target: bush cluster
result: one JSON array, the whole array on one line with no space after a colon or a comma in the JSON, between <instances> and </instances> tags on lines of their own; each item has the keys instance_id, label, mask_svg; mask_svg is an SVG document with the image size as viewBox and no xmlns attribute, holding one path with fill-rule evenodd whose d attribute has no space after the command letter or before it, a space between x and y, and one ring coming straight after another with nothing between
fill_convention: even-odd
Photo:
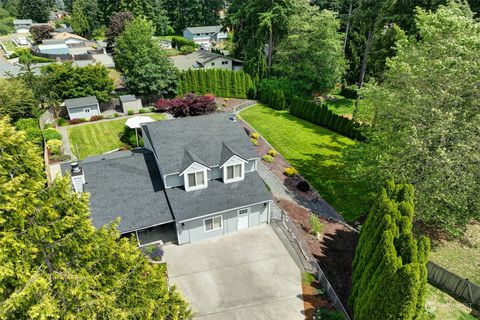
<instances>
[{"instance_id":1,"label":"bush cluster","mask_svg":"<svg viewBox=\"0 0 480 320\"><path fill-rule=\"evenodd\" d=\"M346 86L344 83L341 87L340 95L341 95L348 99L357 99L358 95L357 88L355 85L350 86Z\"/></svg>"},{"instance_id":2,"label":"bush cluster","mask_svg":"<svg viewBox=\"0 0 480 320\"><path fill-rule=\"evenodd\" d=\"M315 311L314 319L319 320L344 320L345 318L343 314L341 312L337 311L331 311L327 309L321 308Z\"/></svg>"},{"instance_id":3,"label":"bush cluster","mask_svg":"<svg viewBox=\"0 0 480 320\"><path fill-rule=\"evenodd\" d=\"M184 55L185 55L195 52L196 48L191 46L182 46L180 49L181 54Z\"/></svg>"},{"instance_id":4,"label":"bush cluster","mask_svg":"<svg viewBox=\"0 0 480 320\"><path fill-rule=\"evenodd\" d=\"M183 98L165 99L161 99L156 102L155 107L157 111L171 113L175 117L181 117L194 116L206 114L210 113L215 112L216 106L215 100L213 96L209 95L202 96L198 96L193 94L188 94Z\"/></svg>"},{"instance_id":5,"label":"bush cluster","mask_svg":"<svg viewBox=\"0 0 480 320\"><path fill-rule=\"evenodd\" d=\"M87 122L87 119L83 118L76 118L78 119L73 119L69 120L69 124L72 125L78 124L81 123Z\"/></svg>"},{"instance_id":6,"label":"bush cluster","mask_svg":"<svg viewBox=\"0 0 480 320\"><path fill-rule=\"evenodd\" d=\"M182 47L187 46L191 47L196 48L196 45L194 41L186 39L186 38L179 36L172 36L172 47L177 49L181 51Z\"/></svg>"},{"instance_id":7,"label":"bush cluster","mask_svg":"<svg viewBox=\"0 0 480 320\"><path fill-rule=\"evenodd\" d=\"M39 126L38 120L35 118L25 118L19 120L15 122L15 127L19 130L24 131L28 140L40 146L42 146L43 142L43 136L42 131Z\"/></svg>"},{"instance_id":8,"label":"bush cluster","mask_svg":"<svg viewBox=\"0 0 480 320\"><path fill-rule=\"evenodd\" d=\"M295 96L289 109L290 114L310 122L327 128L331 130L351 138L362 141L364 138L361 133L361 125L354 121L345 117L336 114L329 110L326 104L319 105L312 101L303 99Z\"/></svg>"},{"instance_id":9,"label":"bush cluster","mask_svg":"<svg viewBox=\"0 0 480 320\"><path fill-rule=\"evenodd\" d=\"M309 217L310 231L311 234L315 236L318 236L323 231L324 227L318 216L312 213Z\"/></svg>"},{"instance_id":10,"label":"bush cluster","mask_svg":"<svg viewBox=\"0 0 480 320\"><path fill-rule=\"evenodd\" d=\"M124 130L120 138L120 141L133 148L137 148L137 137L135 129L130 128L126 126L124 126ZM144 146L144 142L142 138L138 137L138 144L139 148Z\"/></svg>"},{"instance_id":11,"label":"bush cluster","mask_svg":"<svg viewBox=\"0 0 480 320\"><path fill-rule=\"evenodd\" d=\"M262 158L265 162L272 163L274 162L274 158L272 156L268 155L264 155Z\"/></svg>"},{"instance_id":12,"label":"bush cluster","mask_svg":"<svg viewBox=\"0 0 480 320\"><path fill-rule=\"evenodd\" d=\"M178 85L178 93L182 95L188 93L203 94L210 93L216 96L223 97L227 97L246 98L249 90L253 85L253 81L249 75L242 71L234 71L214 68L212 69L204 69L184 71L180 73L180 79Z\"/></svg>"},{"instance_id":13,"label":"bush cluster","mask_svg":"<svg viewBox=\"0 0 480 320\"><path fill-rule=\"evenodd\" d=\"M140 108L139 111L140 114L146 113L150 112L150 109L146 108Z\"/></svg>"},{"instance_id":14,"label":"bush cluster","mask_svg":"<svg viewBox=\"0 0 480 320\"><path fill-rule=\"evenodd\" d=\"M250 134L250 137L254 139L259 139L260 135L256 132L254 132Z\"/></svg>"},{"instance_id":15,"label":"bush cluster","mask_svg":"<svg viewBox=\"0 0 480 320\"><path fill-rule=\"evenodd\" d=\"M91 117L90 120L92 122L104 119L105 117L102 115L95 115Z\"/></svg>"},{"instance_id":16,"label":"bush cluster","mask_svg":"<svg viewBox=\"0 0 480 320\"><path fill-rule=\"evenodd\" d=\"M253 145L258 146L259 144L258 140L253 138L251 138L250 141L251 141Z\"/></svg>"},{"instance_id":17,"label":"bush cluster","mask_svg":"<svg viewBox=\"0 0 480 320\"><path fill-rule=\"evenodd\" d=\"M284 171L283 171L285 175L289 177L293 177L298 174L298 172L295 168L291 167L287 167L289 168L285 168Z\"/></svg>"},{"instance_id":18,"label":"bush cluster","mask_svg":"<svg viewBox=\"0 0 480 320\"><path fill-rule=\"evenodd\" d=\"M274 149L270 149L267 154L273 157L274 157L278 154L277 153Z\"/></svg>"},{"instance_id":19,"label":"bush cluster","mask_svg":"<svg viewBox=\"0 0 480 320\"><path fill-rule=\"evenodd\" d=\"M63 119L65 118L59 117L57 120L57 124L60 126L64 126L68 124L67 120Z\"/></svg>"},{"instance_id":20,"label":"bush cluster","mask_svg":"<svg viewBox=\"0 0 480 320\"><path fill-rule=\"evenodd\" d=\"M62 141L57 139L51 139L53 140L48 140L46 143L47 148L49 151L51 155L60 155L61 149L61 148L63 145Z\"/></svg>"},{"instance_id":21,"label":"bush cluster","mask_svg":"<svg viewBox=\"0 0 480 320\"><path fill-rule=\"evenodd\" d=\"M59 131L54 128L46 128L43 133L44 137L47 142L51 140L61 140L62 138L61 133L60 135Z\"/></svg>"},{"instance_id":22,"label":"bush cluster","mask_svg":"<svg viewBox=\"0 0 480 320\"><path fill-rule=\"evenodd\" d=\"M258 94L258 99L262 102L270 107L275 108L273 109L281 110L285 109L286 105L285 96L283 90L277 89L270 85L266 82L262 82Z\"/></svg>"}]
</instances>

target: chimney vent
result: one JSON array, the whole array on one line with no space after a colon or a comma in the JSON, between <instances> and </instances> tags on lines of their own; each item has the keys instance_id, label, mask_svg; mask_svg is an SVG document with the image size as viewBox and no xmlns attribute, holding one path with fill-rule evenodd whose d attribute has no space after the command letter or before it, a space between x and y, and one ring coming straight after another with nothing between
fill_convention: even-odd
<instances>
[{"instance_id":1,"label":"chimney vent","mask_svg":"<svg viewBox=\"0 0 480 320\"><path fill-rule=\"evenodd\" d=\"M71 178L73 187L76 193L77 192L83 192L83 185L86 183L84 174L83 170L79 165L77 162L72 162L71 165Z\"/></svg>"},{"instance_id":2,"label":"chimney vent","mask_svg":"<svg viewBox=\"0 0 480 320\"><path fill-rule=\"evenodd\" d=\"M81 170L77 162L72 162L71 165L71 170L72 174L77 174L81 173Z\"/></svg>"}]
</instances>

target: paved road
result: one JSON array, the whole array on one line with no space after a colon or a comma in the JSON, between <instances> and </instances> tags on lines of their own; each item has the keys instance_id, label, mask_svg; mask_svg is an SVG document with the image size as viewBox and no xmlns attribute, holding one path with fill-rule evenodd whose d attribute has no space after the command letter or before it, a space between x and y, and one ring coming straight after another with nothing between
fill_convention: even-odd
<instances>
[{"instance_id":1,"label":"paved road","mask_svg":"<svg viewBox=\"0 0 480 320\"><path fill-rule=\"evenodd\" d=\"M197 319L205 320L236 319L265 319L287 320L304 319L300 271L281 241L270 225L261 225L216 239L201 241L183 246L171 245L165 246L165 257L168 266L170 282L176 284L193 308Z\"/></svg>"}]
</instances>

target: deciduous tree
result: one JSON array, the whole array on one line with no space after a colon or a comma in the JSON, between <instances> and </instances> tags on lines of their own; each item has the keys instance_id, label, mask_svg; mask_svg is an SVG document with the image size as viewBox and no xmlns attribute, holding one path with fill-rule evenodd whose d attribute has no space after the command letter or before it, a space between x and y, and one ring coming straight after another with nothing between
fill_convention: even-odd
<instances>
[{"instance_id":1,"label":"deciduous tree","mask_svg":"<svg viewBox=\"0 0 480 320\"><path fill-rule=\"evenodd\" d=\"M53 38L52 33L54 30L51 26L47 25L35 25L37 26L33 26L30 28L30 32L32 35L33 39L36 43L40 43L44 40Z\"/></svg>"},{"instance_id":2,"label":"deciduous tree","mask_svg":"<svg viewBox=\"0 0 480 320\"><path fill-rule=\"evenodd\" d=\"M0 116L4 116L8 115L15 121L23 117L29 117L38 115L39 110L32 90L26 86L23 82L17 79L4 79L0 78Z\"/></svg>"},{"instance_id":3,"label":"deciduous tree","mask_svg":"<svg viewBox=\"0 0 480 320\"><path fill-rule=\"evenodd\" d=\"M50 12L53 7L54 3L52 0L19 0L16 6L16 14L18 18L27 19L31 19L35 22L41 23L49 21Z\"/></svg>"},{"instance_id":4,"label":"deciduous tree","mask_svg":"<svg viewBox=\"0 0 480 320\"><path fill-rule=\"evenodd\" d=\"M133 14L130 12L119 12L112 16L111 18L109 26L106 32L107 42L108 46L112 47L115 42L117 37L123 32L125 28L125 24L130 21L134 18Z\"/></svg>"}]
</instances>

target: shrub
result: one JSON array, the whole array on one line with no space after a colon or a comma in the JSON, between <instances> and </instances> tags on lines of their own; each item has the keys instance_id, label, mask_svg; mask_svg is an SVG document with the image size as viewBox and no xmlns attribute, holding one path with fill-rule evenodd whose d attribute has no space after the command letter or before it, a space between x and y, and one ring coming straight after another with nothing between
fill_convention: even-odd
<instances>
[{"instance_id":1,"label":"shrub","mask_svg":"<svg viewBox=\"0 0 480 320\"><path fill-rule=\"evenodd\" d=\"M43 134L46 141L55 140L61 140L62 137L60 133L56 129L52 128L48 128L44 130Z\"/></svg>"},{"instance_id":2,"label":"shrub","mask_svg":"<svg viewBox=\"0 0 480 320\"><path fill-rule=\"evenodd\" d=\"M253 138L251 138L250 141L251 141L253 145L258 146L259 144L258 140Z\"/></svg>"},{"instance_id":3,"label":"shrub","mask_svg":"<svg viewBox=\"0 0 480 320\"><path fill-rule=\"evenodd\" d=\"M52 140L48 140L46 143L47 148L52 155L59 155L61 150L61 148L63 145L62 141L61 140L53 139Z\"/></svg>"},{"instance_id":4,"label":"shrub","mask_svg":"<svg viewBox=\"0 0 480 320\"><path fill-rule=\"evenodd\" d=\"M254 132L250 134L250 137L254 139L259 139L260 135L256 132Z\"/></svg>"},{"instance_id":5,"label":"shrub","mask_svg":"<svg viewBox=\"0 0 480 320\"><path fill-rule=\"evenodd\" d=\"M115 117L119 117L119 114L118 113L114 113L113 116Z\"/></svg>"},{"instance_id":6,"label":"shrub","mask_svg":"<svg viewBox=\"0 0 480 320\"><path fill-rule=\"evenodd\" d=\"M268 155L264 155L262 158L265 162L272 163L274 162L274 158L272 156Z\"/></svg>"},{"instance_id":7,"label":"shrub","mask_svg":"<svg viewBox=\"0 0 480 320\"><path fill-rule=\"evenodd\" d=\"M78 124L81 123L86 122L88 121L84 118L79 118L75 119L69 120L69 124L72 125Z\"/></svg>"},{"instance_id":8,"label":"shrub","mask_svg":"<svg viewBox=\"0 0 480 320\"><path fill-rule=\"evenodd\" d=\"M126 126L124 126L124 130L120 138L120 141L128 145L128 146L136 148L137 146L137 138L135 129L132 129ZM144 142L142 138L138 137L138 144L139 148L144 146Z\"/></svg>"},{"instance_id":9,"label":"shrub","mask_svg":"<svg viewBox=\"0 0 480 320\"><path fill-rule=\"evenodd\" d=\"M341 312L337 311L331 311L327 309L321 308L315 311L314 319L319 320L344 320L345 318Z\"/></svg>"},{"instance_id":10,"label":"shrub","mask_svg":"<svg viewBox=\"0 0 480 320\"><path fill-rule=\"evenodd\" d=\"M357 88L355 85L350 86L346 86L344 83L341 88L340 95L341 95L348 99L357 99L358 95Z\"/></svg>"},{"instance_id":11,"label":"shrub","mask_svg":"<svg viewBox=\"0 0 480 320\"><path fill-rule=\"evenodd\" d=\"M60 126L64 126L68 124L67 120L61 117L60 116L57 120L58 125Z\"/></svg>"},{"instance_id":12,"label":"shrub","mask_svg":"<svg viewBox=\"0 0 480 320\"><path fill-rule=\"evenodd\" d=\"M95 115L91 117L90 120L92 122L104 119L104 116L102 115Z\"/></svg>"},{"instance_id":13,"label":"shrub","mask_svg":"<svg viewBox=\"0 0 480 320\"><path fill-rule=\"evenodd\" d=\"M140 114L147 113L149 112L149 109L145 108L140 108L139 111Z\"/></svg>"},{"instance_id":14,"label":"shrub","mask_svg":"<svg viewBox=\"0 0 480 320\"><path fill-rule=\"evenodd\" d=\"M71 160L71 156L69 155L63 154L65 155L51 155L50 159L53 160L60 161L64 162L62 161L67 161Z\"/></svg>"},{"instance_id":15,"label":"shrub","mask_svg":"<svg viewBox=\"0 0 480 320\"><path fill-rule=\"evenodd\" d=\"M128 110L127 113L129 115L133 115L134 113L134 111L132 110Z\"/></svg>"},{"instance_id":16,"label":"shrub","mask_svg":"<svg viewBox=\"0 0 480 320\"><path fill-rule=\"evenodd\" d=\"M316 236L320 235L324 228L324 226L322 222L320 220L318 216L312 213L309 217L310 231L311 234L315 236Z\"/></svg>"},{"instance_id":17,"label":"shrub","mask_svg":"<svg viewBox=\"0 0 480 320\"><path fill-rule=\"evenodd\" d=\"M277 153L274 149L270 149L267 154L271 156L271 157L275 157L277 154Z\"/></svg>"},{"instance_id":18,"label":"shrub","mask_svg":"<svg viewBox=\"0 0 480 320\"><path fill-rule=\"evenodd\" d=\"M195 48L196 46L195 42L194 42L191 40L189 40L180 36L173 36L172 39L172 46L175 48L180 50L183 46L190 46Z\"/></svg>"},{"instance_id":19,"label":"shrub","mask_svg":"<svg viewBox=\"0 0 480 320\"><path fill-rule=\"evenodd\" d=\"M289 177L293 177L298 174L298 172L295 168L291 167L287 167L289 168L285 168L284 171L283 171L285 175Z\"/></svg>"},{"instance_id":20,"label":"shrub","mask_svg":"<svg viewBox=\"0 0 480 320\"><path fill-rule=\"evenodd\" d=\"M19 130L24 131L26 134L27 140L28 140L40 146L42 145L43 141L43 135L38 123L38 120L34 118L24 118L26 119L21 119L16 122L15 123L15 127Z\"/></svg>"},{"instance_id":21,"label":"shrub","mask_svg":"<svg viewBox=\"0 0 480 320\"><path fill-rule=\"evenodd\" d=\"M199 96L192 94L188 94L183 98L165 99L161 99L156 102L155 107L157 111L162 112L167 112L172 114L175 118L181 117L194 116L212 113L216 111L216 105L214 97L210 95L203 96Z\"/></svg>"},{"instance_id":22,"label":"shrub","mask_svg":"<svg viewBox=\"0 0 480 320\"><path fill-rule=\"evenodd\" d=\"M180 49L181 54L184 55L185 55L195 52L195 47L189 46L182 46Z\"/></svg>"},{"instance_id":23,"label":"shrub","mask_svg":"<svg viewBox=\"0 0 480 320\"><path fill-rule=\"evenodd\" d=\"M308 183L305 181L301 181L297 184L296 188L302 192L306 192L309 191L310 187Z\"/></svg>"}]
</instances>

